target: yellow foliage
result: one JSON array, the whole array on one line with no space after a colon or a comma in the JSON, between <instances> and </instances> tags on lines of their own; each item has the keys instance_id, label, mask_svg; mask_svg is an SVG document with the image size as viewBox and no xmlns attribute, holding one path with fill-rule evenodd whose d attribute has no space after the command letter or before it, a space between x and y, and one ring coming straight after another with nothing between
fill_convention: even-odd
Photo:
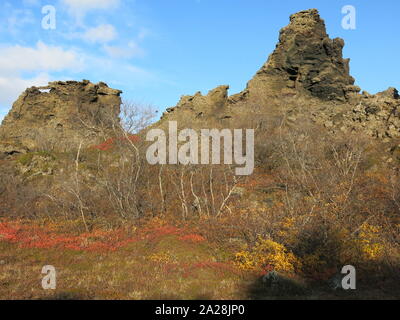
<instances>
[{"instance_id":1,"label":"yellow foliage","mask_svg":"<svg viewBox=\"0 0 400 320\"><path fill-rule=\"evenodd\" d=\"M282 227L286 229L290 229L294 226L295 220L294 218L286 218L282 223Z\"/></svg>"},{"instance_id":2,"label":"yellow foliage","mask_svg":"<svg viewBox=\"0 0 400 320\"><path fill-rule=\"evenodd\" d=\"M371 225L365 222L360 228L357 238L350 240L347 244L346 256L349 258L354 259L357 257L362 261L367 262L375 261L382 257L385 248L384 244L380 238L381 227Z\"/></svg>"},{"instance_id":3,"label":"yellow foliage","mask_svg":"<svg viewBox=\"0 0 400 320\"><path fill-rule=\"evenodd\" d=\"M173 262L173 257L168 253L160 252L162 253L156 253L150 256L149 255L149 259L153 262L159 263L162 264L167 264Z\"/></svg>"},{"instance_id":4,"label":"yellow foliage","mask_svg":"<svg viewBox=\"0 0 400 320\"><path fill-rule=\"evenodd\" d=\"M240 268L248 270L261 270L270 267L277 271L288 272L293 272L295 268L299 263L296 257L291 253L282 245L269 239L259 238L253 249L249 251L243 251L236 254L235 261Z\"/></svg>"},{"instance_id":5,"label":"yellow foliage","mask_svg":"<svg viewBox=\"0 0 400 320\"><path fill-rule=\"evenodd\" d=\"M298 232L296 228L295 229L296 221L294 218L285 218L280 224L280 230L276 234L280 237L280 241L285 243L287 245L292 245L296 243L297 241L298 236Z\"/></svg>"},{"instance_id":6,"label":"yellow foliage","mask_svg":"<svg viewBox=\"0 0 400 320\"><path fill-rule=\"evenodd\" d=\"M368 223L364 223L361 228L359 238L357 240L361 248L364 259L369 260L376 260L382 256L384 247L379 238L379 234L382 228L375 226L369 225Z\"/></svg>"}]
</instances>

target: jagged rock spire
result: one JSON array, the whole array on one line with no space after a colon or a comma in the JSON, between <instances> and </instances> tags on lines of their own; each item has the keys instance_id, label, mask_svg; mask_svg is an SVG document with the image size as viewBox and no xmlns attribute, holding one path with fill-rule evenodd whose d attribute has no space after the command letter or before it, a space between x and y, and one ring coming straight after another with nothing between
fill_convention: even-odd
<instances>
[{"instance_id":1,"label":"jagged rock spire","mask_svg":"<svg viewBox=\"0 0 400 320\"><path fill-rule=\"evenodd\" d=\"M270 56L266 64L262 67L254 78L249 83L248 90L260 90L267 83L274 83L273 90L286 87L305 91L316 97L326 100L345 100L347 93L361 90L354 86L354 80L349 73L349 59L343 59L342 52L345 43L341 38L330 39L326 31L325 24L316 9L311 9L293 14L290 18L290 24L281 30L279 40L275 50Z\"/></svg>"}]
</instances>

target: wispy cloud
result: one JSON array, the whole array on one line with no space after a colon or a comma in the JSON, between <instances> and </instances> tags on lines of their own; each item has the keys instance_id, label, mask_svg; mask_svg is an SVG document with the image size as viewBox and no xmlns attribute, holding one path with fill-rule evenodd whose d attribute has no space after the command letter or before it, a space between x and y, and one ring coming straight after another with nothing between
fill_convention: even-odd
<instances>
[{"instance_id":1,"label":"wispy cloud","mask_svg":"<svg viewBox=\"0 0 400 320\"><path fill-rule=\"evenodd\" d=\"M66 50L59 46L52 46L39 41L35 47L27 47L16 45L0 47L0 106L10 106L20 93L28 87L34 86L45 85L51 78L50 72L58 72L68 70L80 71L84 68L84 64L83 60L78 53L71 49Z\"/></svg>"},{"instance_id":2,"label":"wispy cloud","mask_svg":"<svg viewBox=\"0 0 400 320\"><path fill-rule=\"evenodd\" d=\"M137 59L146 57L145 41L151 33L150 29L142 25L135 18L133 1L128 3L121 0L58 0L53 2L57 12L57 28L53 30L45 30L41 28L41 21L43 17L41 6L48 3L41 0L23 0L18 4L7 1L0 5L3 14L0 15L0 121L5 112L23 91L28 87L46 85L49 81L73 79L89 79L95 82L100 81L105 81L111 85L120 88L128 87L132 85L141 86L145 83L153 84L159 81L158 76L146 68L141 67ZM129 24L116 19L116 14L128 15L131 19Z\"/></svg>"},{"instance_id":3,"label":"wispy cloud","mask_svg":"<svg viewBox=\"0 0 400 320\"><path fill-rule=\"evenodd\" d=\"M110 24L103 24L96 27L90 28L85 31L82 36L83 39L88 42L95 43L107 43L117 38L118 34L114 26Z\"/></svg>"},{"instance_id":4,"label":"wispy cloud","mask_svg":"<svg viewBox=\"0 0 400 320\"><path fill-rule=\"evenodd\" d=\"M101 9L101 10L117 8L120 4L120 0L61 0L64 5L66 6L68 11L72 15L76 18L78 23L82 23L84 17L89 11Z\"/></svg>"},{"instance_id":5,"label":"wispy cloud","mask_svg":"<svg viewBox=\"0 0 400 320\"><path fill-rule=\"evenodd\" d=\"M142 57L145 55L145 51L135 42L134 41L130 41L127 45L123 47L121 46L112 46L106 45L105 44L104 49L106 52L110 57L118 59L118 58L127 59L137 57Z\"/></svg>"},{"instance_id":6,"label":"wispy cloud","mask_svg":"<svg viewBox=\"0 0 400 320\"><path fill-rule=\"evenodd\" d=\"M44 72L49 71L61 71L66 69L79 70L82 66L82 62L79 58L78 53L71 49L65 50L60 46L51 46L39 41L35 47L24 47L19 45L0 47L0 73L9 73L14 74L26 71L40 71Z\"/></svg>"},{"instance_id":7,"label":"wispy cloud","mask_svg":"<svg viewBox=\"0 0 400 320\"><path fill-rule=\"evenodd\" d=\"M39 74L31 78L24 79L17 75L8 75L0 74L0 106L4 106L5 109L10 106L23 91L27 88L33 86L42 86L47 84L50 80L50 75L47 73L39 73ZM0 108L0 113L2 111Z\"/></svg>"},{"instance_id":8,"label":"wispy cloud","mask_svg":"<svg viewBox=\"0 0 400 320\"><path fill-rule=\"evenodd\" d=\"M5 24L6 26L7 31L13 34L17 33L19 31L24 28L28 25L31 25L36 22L34 15L32 11L28 9L13 9L8 16L8 17Z\"/></svg>"}]
</instances>

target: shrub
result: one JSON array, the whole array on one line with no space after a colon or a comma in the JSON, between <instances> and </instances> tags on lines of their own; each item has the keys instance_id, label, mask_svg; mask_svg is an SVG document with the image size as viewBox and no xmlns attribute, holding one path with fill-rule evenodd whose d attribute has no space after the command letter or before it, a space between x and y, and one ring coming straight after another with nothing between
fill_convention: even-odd
<instances>
[{"instance_id":1,"label":"shrub","mask_svg":"<svg viewBox=\"0 0 400 320\"><path fill-rule=\"evenodd\" d=\"M259 238L255 246L250 250L237 253L235 258L236 262L240 268L250 270L274 270L280 272L294 272L297 267L298 267L299 263L298 259L281 244L265 238L259 237Z\"/></svg>"},{"instance_id":2,"label":"shrub","mask_svg":"<svg viewBox=\"0 0 400 320\"><path fill-rule=\"evenodd\" d=\"M370 263L379 260L383 256L384 250L384 242L380 239L381 227L371 225L365 222L360 228L358 236L349 243L349 250L352 251L349 255L354 257L358 257L359 260L365 263Z\"/></svg>"}]
</instances>

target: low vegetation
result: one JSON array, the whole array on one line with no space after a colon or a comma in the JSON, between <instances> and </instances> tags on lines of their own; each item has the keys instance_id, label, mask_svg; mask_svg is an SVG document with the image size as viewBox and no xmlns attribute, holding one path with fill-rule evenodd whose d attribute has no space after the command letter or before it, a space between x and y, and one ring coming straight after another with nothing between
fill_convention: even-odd
<instances>
[{"instance_id":1,"label":"low vegetation","mask_svg":"<svg viewBox=\"0 0 400 320\"><path fill-rule=\"evenodd\" d=\"M1 216L0 229L0 298L15 299L265 299L284 298L327 299L364 298L398 298L400 294L399 279L400 189L399 162L382 162L383 146L359 135L331 134L312 123L294 127L277 116L265 130L257 132L255 151L257 167L253 175L243 178L236 177L232 166L150 166L144 157L146 145L138 127L131 123L129 130L119 129L113 138L101 144L64 153L44 152L11 157L2 161L0 185ZM332 290L331 282L346 264L357 268L357 291ZM57 290L49 292L41 288L41 267L51 264L58 270ZM36 156L51 163L52 172L34 171L32 164ZM39 174L28 177L20 172L25 166ZM266 279L274 273L280 280L272 286Z\"/></svg>"}]
</instances>

